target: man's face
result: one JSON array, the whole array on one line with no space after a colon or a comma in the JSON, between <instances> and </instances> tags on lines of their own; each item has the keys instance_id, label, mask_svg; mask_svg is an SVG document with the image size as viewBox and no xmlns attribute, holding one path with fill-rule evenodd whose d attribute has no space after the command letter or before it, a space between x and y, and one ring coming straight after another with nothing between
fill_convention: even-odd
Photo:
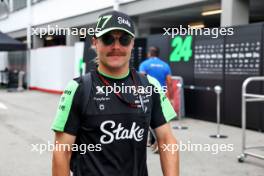
<instances>
[{"instance_id":1,"label":"man's face","mask_svg":"<svg viewBox=\"0 0 264 176\"><path fill-rule=\"evenodd\" d=\"M119 40L120 37L124 37L124 35L129 35L124 32L118 30L114 30L98 38L93 40L93 42L96 48L98 57L99 59L99 65L101 64L105 67L112 69L117 69L121 68L126 67L129 65L129 60L131 56L131 52L134 45L134 38L130 40L132 41L126 46L122 45ZM104 43L104 39L105 40L109 41L109 38L111 38L111 35L115 39L113 43L109 44ZM121 39L125 39L127 38L123 38Z\"/></svg>"}]
</instances>

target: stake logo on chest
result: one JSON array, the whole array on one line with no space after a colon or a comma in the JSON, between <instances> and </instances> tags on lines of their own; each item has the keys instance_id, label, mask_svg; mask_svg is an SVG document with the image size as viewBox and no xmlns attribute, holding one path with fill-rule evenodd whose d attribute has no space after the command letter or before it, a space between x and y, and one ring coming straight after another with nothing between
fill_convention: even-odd
<instances>
[{"instance_id":1,"label":"stake logo on chest","mask_svg":"<svg viewBox=\"0 0 264 176\"><path fill-rule=\"evenodd\" d=\"M109 144L116 140L133 139L138 142L143 140L144 128L139 128L141 127L137 125L136 122L133 122L130 128L131 129L126 129L126 128L122 126L122 123L118 123L118 125L113 121L111 120L107 120L109 121L103 121L105 122L101 123L100 130L105 134L100 137L100 142L103 144ZM111 132L110 130L111 128Z\"/></svg>"}]
</instances>

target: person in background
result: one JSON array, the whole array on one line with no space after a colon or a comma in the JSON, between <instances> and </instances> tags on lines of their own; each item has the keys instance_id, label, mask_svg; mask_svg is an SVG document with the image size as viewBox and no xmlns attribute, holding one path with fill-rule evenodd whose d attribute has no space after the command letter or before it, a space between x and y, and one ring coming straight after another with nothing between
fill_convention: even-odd
<instances>
[{"instance_id":1,"label":"person in background","mask_svg":"<svg viewBox=\"0 0 264 176\"><path fill-rule=\"evenodd\" d=\"M151 46L150 48L149 46L147 57L148 55L148 59L147 59L140 64L139 68L139 72L150 75L151 76L157 79L162 87L167 86L167 91L168 89L167 95L169 98L171 94L172 96L171 89L170 90L168 85L170 85L171 79L171 70L168 64L160 59L159 56L160 52L159 48L155 46ZM150 133L150 137L149 146L150 144L152 148L155 154L156 153L158 152L158 147L157 143L155 139L155 135L151 129Z\"/></svg>"}]
</instances>

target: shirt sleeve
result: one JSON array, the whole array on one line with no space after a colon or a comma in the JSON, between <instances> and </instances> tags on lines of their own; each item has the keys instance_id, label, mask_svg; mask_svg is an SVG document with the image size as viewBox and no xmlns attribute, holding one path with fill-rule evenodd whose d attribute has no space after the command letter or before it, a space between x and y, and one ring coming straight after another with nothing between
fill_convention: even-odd
<instances>
[{"instance_id":1,"label":"shirt sleeve","mask_svg":"<svg viewBox=\"0 0 264 176\"><path fill-rule=\"evenodd\" d=\"M170 102L166 96L165 93L166 90L161 87L158 81L154 78L148 75L147 74L148 81L149 79L150 84L152 84L154 90L153 91L153 100L151 120L150 125L152 129L154 129L164 124L169 122L171 120L176 117L176 113Z\"/></svg>"},{"instance_id":2,"label":"shirt sleeve","mask_svg":"<svg viewBox=\"0 0 264 176\"><path fill-rule=\"evenodd\" d=\"M76 136L80 126L80 122L81 118L80 113L80 104L79 106L80 100L79 101L80 94L80 90L78 82L74 80L73 80L68 83L60 99L55 118L52 125L52 130L60 132L65 132Z\"/></svg>"}]
</instances>

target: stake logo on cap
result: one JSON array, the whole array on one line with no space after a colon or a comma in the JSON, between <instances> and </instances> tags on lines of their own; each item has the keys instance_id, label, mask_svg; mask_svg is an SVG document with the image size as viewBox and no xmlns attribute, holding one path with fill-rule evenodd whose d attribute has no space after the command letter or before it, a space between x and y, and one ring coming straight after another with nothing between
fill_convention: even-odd
<instances>
[{"instance_id":1,"label":"stake logo on cap","mask_svg":"<svg viewBox=\"0 0 264 176\"><path fill-rule=\"evenodd\" d=\"M99 37L110 31L115 30L121 30L126 32L134 37L135 37L135 33L134 26L133 22L129 16L123 13L116 11L113 11L100 15L97 22L95 31L96 31L95 37Z\"/></svg>"}]
</instances>

